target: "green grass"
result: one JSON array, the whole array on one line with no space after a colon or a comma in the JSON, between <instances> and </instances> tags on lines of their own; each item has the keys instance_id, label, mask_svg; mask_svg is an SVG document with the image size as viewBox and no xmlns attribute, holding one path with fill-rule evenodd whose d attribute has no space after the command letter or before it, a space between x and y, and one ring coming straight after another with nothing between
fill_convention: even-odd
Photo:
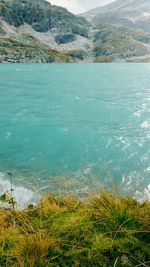
<instances>
[{"instance_id":1,"label":"green grass","mask_svg":"<svg viewBox=\"0 0 150 267\"><path fill-rule=\"evenodd\" d=\"M78 60L83 60L86 55L86 52L82 50L72 50L70 51L64 51L64 55L68 57L72 57L70 58Z\"/></svg>"},{"instance_id":2,"label":"green grass","mask_svg":"<svg viewBox=\"0 0 150 267\"><path fill-rule=\"evenodd\" d=\"M140 30L127 29L122 27L108 26L102 26L102 27L99 31L95 33L94 42L94 50L93 50L95 57L95 62L111 62L116 60L114 59L126 60L133 57L138 57L143 56L149 54L148 48L144 45L149 43L150 41L150 34L144 32Z\"/></svg>"},{"instance_id":3,"label":"green grass","mask_svg":"<svg viewBox=\"0 0 150 267\"><path fill-rule=\"evenodd\" d=\"M29 38L30 37L25 35L21 37L24 38L24 41L20 39L21 40L14 40L8 37L0 37L0 57L2 62L9 62L7 61L16 62L39 62L58 63L71 62L75 61L72 57L62 52L59 52L55 50L42 45L36 40Z\"/></svg>"},{"instance_id":4,"label":"green grass","mask_svg":"<svg viewBox=\"0 0 150 267\"><path fill-rule=\"evenodd\" d=\"M59 52L53 49L49 48L47 50L48 55L52 57L53 59L54 57L54 62L59 63L64 63L64 62L66 63L73 62L73 59L69 56L62 52Z\"/></svg>"},{"instance_id":5,"label":"green grass","mask_svg":"<svg viewBox=\"0 0 150 267\"><path fill-rule=\"evenodd\" d=\"M141 204L134 199L111 194L105 190L101 190L100 194L91 194L87 199L82 201L76 197L68 196L57 196L50 194L43 198L35 208L31 206L27 209L23 211L0 209L0 266L30 267L61 266L79 266L122 267L150 266L150 246L149 242L150 230L150 203L145 203Z\"/></svg>"}]
</instances>

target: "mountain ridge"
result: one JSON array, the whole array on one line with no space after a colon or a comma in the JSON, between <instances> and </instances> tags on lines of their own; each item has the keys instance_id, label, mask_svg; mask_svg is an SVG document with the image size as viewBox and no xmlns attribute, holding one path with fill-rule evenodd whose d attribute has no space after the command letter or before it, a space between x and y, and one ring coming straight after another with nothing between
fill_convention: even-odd
<instances>
[{"instance_id":1,"label":"mountain ridge","mask_svg":"<svg viewBox=\"0 0 150 267\"><path fill-rule=\"evenodd\" d=\"M94 9L86 13L82 14L82 16L91 22L95 25L105 24L109 24L117 26L123 26L129 28L142 29L142 30L150 32L150 1L148 0L126 0L126 3L122 0L118 0L104 6Z\"/></svg>"},{"instance_id":2,"label":"mountain ridge","mask_svg":"<svg viewBox=\"0 0 150 267\"><path fill-rule=\"evenodd\" d=\"M68 50L76 50L72 58L72 56L68 58L68 53L67 56L67 62L76 61L76 53L77 55L77 60L80 56L82 57L83 51L79 52L88 42L88 36L90 24L84 18L80 18L69 12L67 9L53 5L48 2L44 0L40 1L33 0L0 0L0 12L1 24L0 26L1 38L10 38L14 45L15 40L16 42L16 47L21 53L23 60L26 60L26 55L23 50L21 51L21 46L27 45L29 42L28 34L33 37L30 43L30 47L32 44L32 52L31 59L29 56L26 61L42 61L51 62L52 59L49 59L49 55L44 55L44 58L39 59L33 56L33 51L37 46L37 49L45 53L45 49L51 49L58 50L59 53L61 53L63 49L65 56L60 55L60 63L65 58L66 63L66 52L68 44L73 43L74 47ZM1 41L1 61L5 60L7 52L4 48L4 42ZM9 61L15 61L19 61L19 55L15 60L16 52ZM10 52L14 52L14 46L10 46L12 42L9 42L7 46L10 47ZM77 42L80 38L84 45L78 45ZM25 40L25 35L27 35L27 40ZM23 43L22 43L20 39L23 39ZM54 53L54 59L56 54ZM56 60L57 63L57 57Z\"/></svg>"},{"instance_id":3,"label":"mountain ridge","mask_svg":"<svg viewBox=\"0 0 150 267\"><path fill-rule=\"evenodd\" d=\"M96 9L96 12L101 10L100 15L93 16L91 21L88 11L88 18L92 23L86 20L84 17L76 16L64 8L58 6L52 5L48 2L44 0L0 0L0 62L46 62L50 63L54 62L58 63L65 62L125 62L148 61L150 57L150 31L145 30L146 24L144 28L140 27L137 22L130 21L130 25L126 25L126 21L130 19L116 16L116 11L120 10L120 16L122 16L122 11L129 10L134 16L138 13L132 11L131 7L135 2L135 0L127 0L125 4L122 0L118 0L108 5ZM147 0L136 0L137 1L145 6L145 2L149 4ZM143 14L139 7L139 15ZM117 18L119 22L111 21ZM131 27L134 23L136 27ZM149 21L149 16L146 17Z\"/></svg>"}]
</instances>

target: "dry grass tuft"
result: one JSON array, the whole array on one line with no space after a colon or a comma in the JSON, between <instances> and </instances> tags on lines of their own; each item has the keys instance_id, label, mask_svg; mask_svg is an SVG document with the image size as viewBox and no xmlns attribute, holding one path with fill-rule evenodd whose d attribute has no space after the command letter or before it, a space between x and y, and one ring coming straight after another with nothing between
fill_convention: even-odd
<instances>
[{"instance_id":1,"label":"dry grass tuft","mask_svg":"<svg viewBox=\"0 0 150 267\"><path fill-rule=\"evenodd\" d=\"M52 194L46 195L36 207L31 206L27 209L23 211L15 211L0 209L0 266L5 267L29 267L78 266L89 267L93 266L108 267L114 266L119 267L123 267L150 266L150 246L149 242L150 230L150 203L145 203L141 204L136 200L111 193L103 189L99 193L91 195L88 199L82 201L76 197L66 196L59 197Z\"/></svg>"}]
</instances>

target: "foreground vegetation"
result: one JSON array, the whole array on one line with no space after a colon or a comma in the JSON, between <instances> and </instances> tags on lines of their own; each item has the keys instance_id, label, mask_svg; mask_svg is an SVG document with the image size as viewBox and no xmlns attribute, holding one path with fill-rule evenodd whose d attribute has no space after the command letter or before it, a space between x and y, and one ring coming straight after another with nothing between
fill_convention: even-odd
<instances>
[{"instance_id":1,"label":"foreground vegetation","mask_svg":"<svg viewBox=\"0 0 150 267\"><path fill-rule=\"evenodd\" d=\"M150 231L150 203L145 203L141 204L137 201L131 198L114 195L103 189L99 194L94 194L89 196L88 200L81 201L75 197L67 196L60 197L50 194L43 198L35 208L31 205L23 211L0 209L0 266L30 267L61 266L92 266L111 267L150 266L150 245L149 241Z\"/></svg>"}]
</instances>

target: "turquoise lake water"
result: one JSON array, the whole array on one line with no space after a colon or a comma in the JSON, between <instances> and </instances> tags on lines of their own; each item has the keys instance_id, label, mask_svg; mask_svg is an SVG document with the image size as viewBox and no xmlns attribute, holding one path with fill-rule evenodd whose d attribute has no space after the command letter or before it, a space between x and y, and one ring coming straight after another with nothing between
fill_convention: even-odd
<instances>
[{"instance_id":1,"label":"turquoise lake water","mask_svg":"<svg viewBox=\"0 0 150 267\"><path fill-rule=\"evenodd\" d=\"M107 185L110 179L118 182L127 190L131 189L137 193L144 192L148 195L150 188L150 75L150 64L64 64L60 65L50 64L22 64L6 65L0 64L0 186L2 191L8 187L8 178L5 173L10 169L13 173L13 179L17 192L21 192L25 186L26 194L30 195L30 189L35 188L39 190L59 189L59 181L61 184L61 177L66 176L71 177L75 189L92 188L93 178L100 180L102 185Z\"/></svg>"}]
</instances>

